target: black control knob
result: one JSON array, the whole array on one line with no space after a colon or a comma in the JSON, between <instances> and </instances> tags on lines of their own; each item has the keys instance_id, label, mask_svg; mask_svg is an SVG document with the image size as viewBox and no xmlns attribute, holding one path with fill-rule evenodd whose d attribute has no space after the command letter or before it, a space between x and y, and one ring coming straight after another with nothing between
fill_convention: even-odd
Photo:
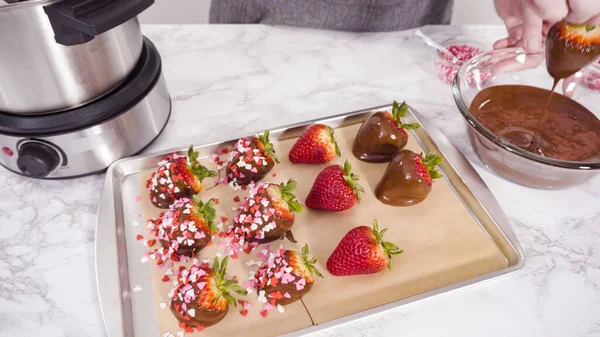
<instances>
[{"instance_id":1,"label":"black control knob","mask_svg":"<svg viewBox=\"0 0 600 337\"><path fill-rule=\"evenodd\" d=\"M57 151L51 147L45 144L36 142L28 142L20 146L18 153L17 165L23 173L29 176L39 178L46 176L57 167L60 161L60 157Z\"/></svg>"}]
</instances>

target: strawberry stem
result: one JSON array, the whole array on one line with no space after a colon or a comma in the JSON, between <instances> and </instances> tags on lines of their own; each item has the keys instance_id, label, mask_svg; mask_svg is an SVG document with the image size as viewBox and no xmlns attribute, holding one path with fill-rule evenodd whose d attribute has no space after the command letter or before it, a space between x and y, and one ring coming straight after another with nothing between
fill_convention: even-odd
<instances>
[{"instance_id":1,"label":"strawberry stem","mask_svg":"<svg viewBox=\"0 0 600 337\"><path fill-rule=\"evenodd\" d=\"M430 152L422 159L423 163L427 169L432 179L442 178L442 175L438 172L437 167L439 165L443 162L443 158L432 152Z\"/></svg>"},{"instance_id":2,"label":"strawberry stem","mask_svg":"<svg viewBox=\"0 0 600 337\"><path fill-rule=\"evenodd\" d=\"M282 183L280 184L280 188L281 198L287 203L289 208L295 213L299 213L304 211L305 209L296 199L295 193L293 193L297 185L297 183L290 178L286 184Z\"/></svg>"},{"instance_id":3,"label":"strawberry stem","mask_svg":"<svg viewBox=\"0 0 600 337\"><path fill-rule=\"evenodd\" d=\"M193 197L196 212L203 217L207 225L213 234L218 230L215 223L213 222L216 217L216 211L214 207L215 203L214 199L212 197L208 202L204 203L200 199L196 194Z\"/></svg>"},{"instance_id":4,"label":"strawberry stem","mask_svg":"<svg viewBox=\"0 0 600 337\"><path fill-rule=\"evenodd\" d=\"M226 256L220 263L218 257L215 257L213 264L213 271L215 279L215 283L217 287L218 291L217 295L215 299L215 304L219 300L221 296L225 298L231 305L237 306L237 301L231 296L230 291L232 291L240 295L247 295L247 291L241 286L237 284L235 280L231 279L228 279L225 277L227 265L230 256Z\"/></svg>"},{"instance_id":5,"label":"strawberry stem","mask_svg":"<svg viewBox=\"0 0 600 337\"><path fill-rule=\"evenodd\" d=\"M391 261L393 256L401 254L404 250L400 250L394 243L383 241L383 236L387 230L387 227L379 232L377 220L374 220L373 224L372 231L376 239L377 244L380 244L383 248L388 258L388 267L391 271Z\"/></svg>"},{"instance_id":6,"label":"strawberry stem","mask_svg":"<svg viewBox=\"0 0 600 337\"><path fill-rule=\"evenodd\" d=\"M409 107L404 100L401 105L398 105L398 102L394 100L393 103L392 112L392 116L394 120L398 123L398 126L406 130L409 130L418 128L421 126L417 123L408 123L406 124L402 122L402 117L404 117L407 113L409 109Z\"/></svg>"},{"instance_id":7,"label":"strawberry stem","mask_svg":"<svg viewBox=\"0 0 600 337\"><path fill-rule=\"evenodd\" d=\"M188 169L201 181L208 177L217 177L217 172L210 170L198 162L199 153L193 149L193 145L190 145L187 156L188 158Z\"/></svg>"},{"instance_id":8,"label":"strawberry stem","mask_svg":"<svg viewBox=\"0 0 600 337\"><path fill-rule=\"evenodd\" d=\"M264 155L270 157L274 162L279 163L281 163L280 162L277 157L275 152L274 147L269 138L270 132L271 131L267 130L262 134L259 134L258 137L259 141L262 145L264 149Z\"/></svg>"},{"instance_id":9,"label":"strawberry stem","mask_svg":"<svg viewBox=\"0 0 600 337\"><path fill-rule=\"evenodd\" d=\"M334 131L334 129L328 126L327 125L327 129L330 135L330 139L332 144L334 144L335 150L335 152L338 157L341 156L341 153L337 142L335 138Z\"/></svg>"},{"instance_id":10,"label":"strawberry stem","mask_svg":"<svg viewBox=\"0 0 600 337\"><path fill-rule=\"evenodd\" d=\"M302 261L304 265L309 271L311 274L311 276L316 274L317 276L322 277L324 276L320 273L320 272L314 265L316 264L317 260L315 257L309 258L309 249L308 244L305 244L302 249L301 253Z\"/></svg>"},{"instance_id":11,"label":"strawberry stem","mask_svg":"<svg viewBox=\"0 0 600 337\"><path fill-rule=\"evenodd\" d=\"M360 192L364 192L364 191L363 187L359 184L358 185L357 180L359 180L359 176L351 172L351 168L352 168L350 163L347 159L344 164L344 166L340 166L343 172L343 178L346 182L352 189L357 199L357 202L360 202Z\"/></svg>"}]
</instances>

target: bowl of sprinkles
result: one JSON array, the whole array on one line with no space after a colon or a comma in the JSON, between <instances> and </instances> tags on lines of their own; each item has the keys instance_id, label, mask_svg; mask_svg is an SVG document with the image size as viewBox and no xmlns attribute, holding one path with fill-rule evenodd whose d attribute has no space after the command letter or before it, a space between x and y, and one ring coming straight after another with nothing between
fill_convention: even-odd
<instances>
[{"instance_id":1,"label":"bowl of sprinkles","mask_svg":"<svg viewBox=\"0 0 600 337\"><path fill-rule=\"evenodd\" d=\"M450 55L439 51L436 52L436 57L435 64L438 77L447 84L451 85L458 70L463 63L484 52L487 50L486 44L484 42L472 37L454 37L440 43L459 60L462 61L458 64L454 63Z\"/></svg>"},{"instance_id":2,"label":"bowl of sprinkles","mask_svg":"<svg viewBox=\"0 0 600 337\"><path fill-rule=\"evenodd\" d=\"M588 66L588 67L583 69L583 82L588 89L595 91L600 91L600 59L598 62Z\"/></svg>"}]
</instances>

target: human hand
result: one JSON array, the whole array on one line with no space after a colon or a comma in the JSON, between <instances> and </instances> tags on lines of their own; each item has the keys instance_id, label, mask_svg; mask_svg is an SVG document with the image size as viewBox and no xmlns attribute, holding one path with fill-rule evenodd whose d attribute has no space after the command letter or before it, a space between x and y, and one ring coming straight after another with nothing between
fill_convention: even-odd
<instances>
[{"instance_id":1,"label":"human hand","mask_svg":"<svg viewBox=\"0 0 600 337\"><path fill-rule=\"evenodd\" d=\"M494 50L509 47L522 47L527 53L537 53L543 51L546 35L551 26L558 21L565 20L572 23L596 25L600 23L600 0L495 0L496 10L504 22L508 33L508 37L497 41L494 45Z\"/></svg>"}]
</instances>

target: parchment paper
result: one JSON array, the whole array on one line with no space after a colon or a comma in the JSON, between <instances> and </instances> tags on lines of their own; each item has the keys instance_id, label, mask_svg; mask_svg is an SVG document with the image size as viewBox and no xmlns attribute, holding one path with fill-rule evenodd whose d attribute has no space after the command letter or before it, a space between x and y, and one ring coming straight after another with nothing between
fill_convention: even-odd
<instances>
[{"instance_id":1,"label":"parchment paper","mask_svg":"<svg viewBox=\"0 0 600 337\"><path fill-rule=\"evenodd\" d=\"M353 172L360 175L360 182L365 190L361 203L350 210L339 213L307 210L297 216L293 231L298 243L294 244L286 240L270 243L271 248L275 250L282 242L286 249L299 249L306 242L318 260L317 266L325 277L317 279L311 291L303 297L308 313L299 301L287 306L284 314L272 310L266 318L260 316L260 307L256 300L256 292L243 298L253 304L247 317L240 316L238 308L231 307L227 316L221 323L196 334L204 336L272 336L294 331L312 325L311 318L317 324L371 308L507 267L507 260L469 212L444 178L435 180L431 194L420 204L409 207L393 207L382 204L375 197L373 192L387 165L362 163L351 154L352 143L360 124L336 129L336 137L343 155L330 163L321 165L296 165L289 162L287 155L296 138L275 143L275 148L281 161L264 180L279 183L291 178L298 182L296 194L303 204L317 174L327 165L342 164L346 158L352 163ZM378 220L380 228L388 228L385 239L398 245L405 252L393 258L392 269L371 275L336 277L329 274L325 267L327 259L344 235L351 229L360 225L371 225L374 219ZM160 302L168 302L167 294L172 284L160 282L165 270L159 270L150 262L161 334L165 331L177 331L178 323L169 310L160 308ZM246 191L235 192L228 185L220 185L209 190L202 191L199 196L204 200L214 197L219 198L218 215L233 219L235 213L232 209L237 203L232 200L237 194L243 201ZM254 268L244 265L250 259L256 260L256 250L248 255L242 253L238 260L230 260L228 275L236 275L243 283ZM151 206L146 189L140 191L143 201L143 216L150 219L161 211ZM219 238L215 236L215 243L201 252L199 258L214 258ZM416 152L422 151L412 138L406 147ZM140 174L140 182L145 182L149 174ZM214 169L215 165L206 160L202 164Z\"/></svg>"}]
</instances>

